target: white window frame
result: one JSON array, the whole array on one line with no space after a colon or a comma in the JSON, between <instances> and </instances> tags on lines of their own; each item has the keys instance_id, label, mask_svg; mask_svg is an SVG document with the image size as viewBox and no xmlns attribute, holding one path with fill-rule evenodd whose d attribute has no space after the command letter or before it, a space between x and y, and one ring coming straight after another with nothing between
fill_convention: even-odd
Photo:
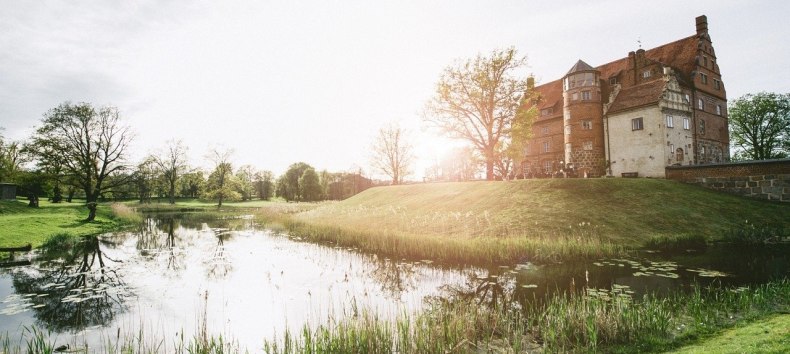
<instances>
[{"instance_id":1,"label":"white window frame","mask_svg":"<svg viewBox=\"0 0 790 354\"><path fill-rule=\"evenodd\" d=\"M668 114L666 116L666 126L669 128L674 128L673 116Z\"/></svg>"},{"instance_id":2,"label":"white window frame","mask_svg":"<svg viewBox=\"0 0 790 354\"><path fill-rule=\"evenodd\" d=\"M581 100L591 100L591 91L585 90L586 91L581 91Z\"/></svg>"},{"instance_id":3,"label":"white window frame","mask_svg":"<svg viewBox=\"0 0 790 354\"><path fill-rule=\"evenodd\" d=\"M642 78L649 78L651 75L651 70L644 70L642 74Z\"/></svg>"},{"instance_id":4,"label":"white window frame","mask_svg":"<svg viewBox=\"0 0 790 354\"><path fill-rule=\"evenodd\" d=\"M549 152L550 148L550 143L551 142L545 141L543 143L543 152Z\"/></svg>"},{"instance_id":5,"label":"white window frame","mask_svg":"<svg viewBox=\"0 0 790 354\"><path fill-rule=\"evenodd\" d=\"M588 151L593 150L593 145L592 141L584 141L583 144L583 150L584 150Z\"/></svg>"},{"instance_id":6,"label":"white window frame","mask_svg":"<svg viewBox=\"0 0 790 354\"><path fill-rule=\"evenodd\" d=\"M593 124L591 119L585 119L587 120L582 120L582 124L581 125L583 130L592 130L592 128Z\"/></svg>"},{"instance_id":7,"label":"white window frame","mask_svg":"<svg viewBox=\"0 0 790 354\"><path fill-rule=\"evenodd\" d=\"M704 110L705 108L705 104L703 99L702 98L698 98L697 104L697 108L700 110Z\"/></svg>"},{"instance_id":8,"label":"white window frame","mask_svg":"<svg viewBox=\"0 0 790 354\"><path fill-rule=\"evenodd\" d=\"M683 120L683 127L685 130L689 130L690 128L690 118L686 117L684 117Z\"/></svg>"}]
</instances>

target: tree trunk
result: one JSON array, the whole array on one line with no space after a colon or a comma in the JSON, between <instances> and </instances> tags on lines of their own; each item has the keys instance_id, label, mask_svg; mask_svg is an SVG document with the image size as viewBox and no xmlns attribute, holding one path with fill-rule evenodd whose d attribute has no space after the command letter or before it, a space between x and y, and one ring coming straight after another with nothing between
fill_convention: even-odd
<instances>
[{"instance_id":1,"label":"tree trunk","mask_svg":"<svg viewBox=\"0 0 790 354\"><path fill-rule=\"evenodd\" d=\"M175 204L175 183L171 182L170 184L169 199L169 204Z\"/></svg>"}]
</instances>

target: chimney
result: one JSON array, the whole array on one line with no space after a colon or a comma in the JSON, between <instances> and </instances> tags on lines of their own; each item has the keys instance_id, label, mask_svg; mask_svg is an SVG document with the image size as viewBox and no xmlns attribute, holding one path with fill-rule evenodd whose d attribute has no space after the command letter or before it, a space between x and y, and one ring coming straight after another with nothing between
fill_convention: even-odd
<instances>
[{"instance_id":1,"label":"chimney","mask_svg":"<svg viewBox=\"0 0 790 354\"><path fill-rule=\"evenodd\" d=\"M707 34L708 28L707 17L704 15L700 15L702 16L696 17L696 29L697 35Z\"/></svg>"}]
</instances>

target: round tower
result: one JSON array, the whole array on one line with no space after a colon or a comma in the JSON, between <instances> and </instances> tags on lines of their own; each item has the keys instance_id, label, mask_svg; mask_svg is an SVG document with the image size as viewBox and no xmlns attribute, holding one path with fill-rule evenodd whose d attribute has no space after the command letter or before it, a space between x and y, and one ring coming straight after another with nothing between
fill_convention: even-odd
<instances>
[{"instance_id":1,"label":"round tower","mask_svg":"<svg viewBox=\"0 0 790 354\"><path fill-rule=\"evenodd\" d=\"M605 157L603 133L603 111L600 80L601 73L580 59L563 78L563 88L564 108L563 115L565 168L571 168L580 177L592 177L604 175L605 167Z\"/></svg>"}]
</instances>

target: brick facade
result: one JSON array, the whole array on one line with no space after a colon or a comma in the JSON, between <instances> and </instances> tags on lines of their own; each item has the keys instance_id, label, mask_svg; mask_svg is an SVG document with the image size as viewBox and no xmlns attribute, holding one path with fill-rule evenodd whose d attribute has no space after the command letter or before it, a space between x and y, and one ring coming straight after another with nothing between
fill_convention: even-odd
<instances>
[{"instance_id":1,"label":"brick facade","mask_svg":"<svg viewBox=\"0 0 790 354\"><path fill-rule=\"evenodd\" d=\"M612 168L619 161L618 168L627 165L641 176L664 177L664 166L680 164L689 165L729 162L729 137L726 107L726 93L714 49L708 31L707 17L701 15L695 19L696 31L694 35L649 50L641 49L628 53L627 57L596 67L591 66L579 60L563 78L532 88L532 100L528 104L539 112L532 129L532 139L518 170L529 176L557 172L556 168L572 166L578 176L620 175ZM631 120L649 116L653 119L646 125L632 128ZM667 115L677 119L674 126L669 125Z\"/></svg>"},{"instance_id":2,"label":"brick facade","mask_svg":"<svg viewBox=\"0 0 790 354\"><path fill-rule=\"evenodd\" d=\"M686 183L695 184L707 188L738 195L762 199L786 202L790 202L790 158L781 160L755 161L735 163L688 166L676 166L666 167L666 178Z\"/></svg>"}]
</instances>

